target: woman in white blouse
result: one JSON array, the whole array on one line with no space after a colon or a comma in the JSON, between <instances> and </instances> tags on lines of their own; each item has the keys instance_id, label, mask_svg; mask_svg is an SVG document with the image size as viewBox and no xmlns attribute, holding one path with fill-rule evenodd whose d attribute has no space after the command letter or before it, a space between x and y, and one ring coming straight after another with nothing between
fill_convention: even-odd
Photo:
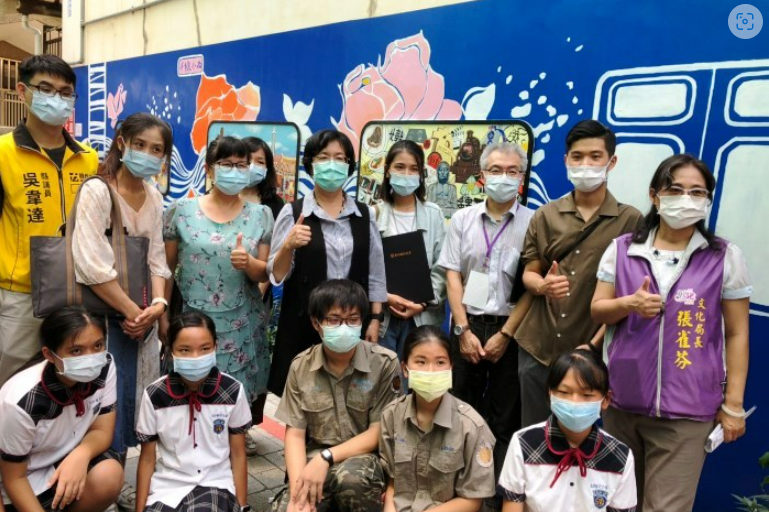
<instances>
[{"instance_id":1,"label":"woman in white blouse","mask_svg":"<svg viewBox=\"0 0 769 512\"><path fill-rule=\"evenodd\" d=\"M133 302L118 284L114 267L114 254L105 232L110 228L110 214L112 203L109 191L102 181L91 180L82 187L76 211L76 228L73 235L73 256L77 281L88 286L105 302L116 309L120 314L109 318L107 348L115 360L118 371L117 423L112 446L118 453L126 454L127 448L138 444L134 431L137 394L137 385L144 387L159 377L155 323L168 306L164 298L165 281L172 276L167 264L162 236L163 197L148 180L169 163L173 145L171 128L160 119L147 113L138 113L130 116L117 128L115 137L100 172L118 194L123 223L129 236L146 237L151 241L147 264L151 272L152 286L151 306L144 308Z\"/></svg>"}]
</instances>

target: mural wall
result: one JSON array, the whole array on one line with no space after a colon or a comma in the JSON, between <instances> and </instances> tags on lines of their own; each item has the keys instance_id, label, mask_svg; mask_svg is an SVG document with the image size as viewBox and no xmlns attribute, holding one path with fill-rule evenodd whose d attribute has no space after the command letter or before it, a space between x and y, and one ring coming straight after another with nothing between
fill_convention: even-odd
<instances>
[{"instance_id":1,"label":"mural wall","mask_svg":"<svg viewBox=\"0 0 769 512\"><path fill-rule=\"evenodd\" d=\"M364 127L371 120L418 121L523 120L532 127L532 163L527 203L535 208L570 190L563 163L564 137L575 121L594 116L618 132L618 167L610 174L610 187L620 200L648 210L647 185L658 161L673 153L687 151L705 159L718 175L719 187L709 223L721 234L742 246L756 283L751 305L751 372L745 406L760 405L749 423L747 436L734 445L725 446L709 457L700 487L696 511L734 510L731 494L756 494L762 476L756 460L769 448L769 399L761 373L769 355L769 273L762 264L769 259L769 201L765 201L769 180L769 31L745 41L729 32L728 16L737 3L722 0L617 2L611 0L530 2L507 0L482 1L369 20L363 20L78 68L79 94L73 131L102 150L109 146L117 120L135 111L151 111L173 125L175 143L167 200L203 191L205 144L212 120L294 122L303 141L315 130L335 126L349 135L359 149ZM298 194L309 191L312 181L300 173ZM751 2L767 16L769 0ZM354 193L357 177L346 185Z\"/></svg>"}]
</instances>

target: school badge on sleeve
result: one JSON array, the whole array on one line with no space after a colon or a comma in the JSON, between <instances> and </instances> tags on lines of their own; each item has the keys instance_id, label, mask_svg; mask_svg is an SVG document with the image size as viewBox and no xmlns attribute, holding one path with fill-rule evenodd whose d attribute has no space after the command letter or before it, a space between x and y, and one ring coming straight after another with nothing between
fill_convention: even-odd
<instances>
[{"instance_id":1,"label":"school badge on sleeve","mask_svg":"<svg viewBox=\"0 0 769 512\"><path fill-rule=\"evenodd\" d=\"M219 434L220 434L224 431L225 425L225 421L222 419L215 419L213 423L213 429L214 433Z\"/></svg>"},{"instance_id":2,"label":"school badge on sleeve","mask_svg":"<svg viewBox=\"0 0 769 512\"><path fill-rule=\"evenodd\" d=\"M599 509L604 508L607 504L607 500L608 494L607 490L593 489L593 493L594 505Z\"/></svg>"},{"instance_id":3,"label":"school badge on sleeve","mask_svg":"<svg viewBox=\"0 0 769 512\"><path fill-rule=\"evenodd\" d=\"M493 449L491 444L487 442L482 442L476 452L475 458L477 463L482 467L487 468L491 467L493 464Z\"/></svg>"}]
</instances>

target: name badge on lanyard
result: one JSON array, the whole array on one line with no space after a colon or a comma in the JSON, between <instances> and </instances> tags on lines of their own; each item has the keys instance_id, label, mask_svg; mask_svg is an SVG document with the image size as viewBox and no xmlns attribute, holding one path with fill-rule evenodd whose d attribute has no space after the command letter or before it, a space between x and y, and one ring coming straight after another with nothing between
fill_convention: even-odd
<instances>
[{"instance_id":1,"label":"name badge on lanyard","mask_svg":"<svg viewBox=\"0 0 769 512\"><path fill-rule=\"evenodd\" d=\"M482 271L472 270L465 286L462 301L463 304L480 309L484 309L488 301L489 293L489 274L488 276L490 258L495 245L510 223L513 218L511 215L496 234L492 241L490 241L482 218L481 217L482 226L486 248Z\"/></svg>"}]
</instances>

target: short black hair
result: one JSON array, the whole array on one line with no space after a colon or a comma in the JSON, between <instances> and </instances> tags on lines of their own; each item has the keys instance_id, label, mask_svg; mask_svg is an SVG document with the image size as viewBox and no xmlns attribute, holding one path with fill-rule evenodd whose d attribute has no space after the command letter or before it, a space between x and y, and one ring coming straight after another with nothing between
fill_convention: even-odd
<instances>
[{"instance_id":1,"label":"short black hair","mask_svg":"<svg viewBox=\"0 0 769 512\"><path fill-rule=\"evenodd\" d=\"M608 368L601 358L592 351L583 349L576 350L562 354L551 363L547 380L547 389L554 392L561 383L569 370L574 370L575 376L580 383L588 389L598 391L605 396L609 390L609 379Z\"/></svg>"},{"instance_id":2,"label":"short black hair","mask_svg":"<svg viewBox=\"0 0 769 512\"><path fill-rule=\"evenodd\" d=\"M309 298L308 313L310 317L319 321L323 320L330 310L334 307L338 307L345 311L357 309L362 317L367 317L369 310L369 300L365 291L358 283L347 279L326 280L311 291Z\"/></svg>"},{"instance_id":3,"label":"short black hair","mask_svg":"<svg viewBox=\"0 0 769 512\"><path fill-rule=\"evenodd\" d=\"M615 153L616 147L616 137L613 131L601 123L595 120L590 119L581 121L572 127L566 138L566 152L569 152L573 144L580 140L591 138L598 138L603 140L605 145L606 150L611 158Z\"/></svg>"},{"instance_id":4,"label":"short black hair","mask_svg":"<svg viewBox=\"0 0 769 512\"><path fill-rule=\"evenodd\" d=\"M420 170L420 181L419 186L415 192L416 197L423 202L425 201L425 162L424 150L415 142L411 140L405 139L395 143L389 150L385 160L385 171L382 184L383 196L384 201L390 204L394 202L393 192L391 190L388 172L396 156L404 152L411 154L416 160L417 166Z\"/></svg>"},{"instance_id":5,"label":"short black hair","mask_svg":"<svg viewBox=\"0 0 769 512\"><path fill-rule=\"evenodd\" d=\"M251 156L260 150L264 150L265 159L266 175L262 182L255 186L259 193L262 203L272 200L276 196L277 188L277 180L273 154L268 144L263 139L256 137L246 137L242 139L246 145Z\"/></svg>"},{"instance_id":6,"label":"short black hair","mask_svg":"<svg viewBox=\"0 0 769 512\"><path fill-rule=\"evenodd\" d=\"M250 161L250 154L247 146L241 139L230 136L224 136L219 138L215 147L213 163L232 156L243 158Z\"/></svg>"},{"instance_id":7,"label":"short black hair","mask_svg":"<svg viewBox=\"0 0 769 512\"><path fill-rule=\"evenodd\" d=\"M67 306L52 313L44 319L40 327L40 334L42 346L46 347L53 352L57 352L64 343L80 334L89 326L96 326L106 337L106 327L104 321L94 316L81 306Z\"/></svg>"},{"instance_id":8,"label":"short black hair","mask_svg":"<svg viewBox=\"0 0 769 512\"><path fill-rule=\"evenodd\" d=\"M216 149L220 138L216 138L209 142L206 150L205 161L206 165L210 168L215 164L216 160Z\"/></svg>"},{"instance_id":9,"label":"short black hair","mask_svg":"<svg viewBox=\"0 0 769 512\"><path fill-rule=\"evenodd\" d=\"M403 358L403 362L407 361L413 349L420 345L430 342L436 342L442 346L447 352L450 362L453 362L450 341L444 332L440 327L432 325L422 325L410 331L404 341Z\"/></svg>"},{"instance_id":10,"label":"short black hair","mask_svg":"<svg viewBox=\"0 0 769 512\"><path fill-rule=\"evenodd\" d=\"M45 54L47 55L34 55L29 57L22 62L19 67L20 81L29 84L33 77L37 74L46 74L63 80L75 87L76 87L76 75L72 68L62 59L54 55Z\"/></svg>"},{"instance_id":11,"label":"short black hair","mask_svg":"<svg viewBox=\"0 0 769 512\"><path fill-rule=\"evenodd\" d=\"M348 176L351 176L355 171L356 166L355 153L353 146L349 138L343 133L337 130L331 129L326 129L317 132L307 139L304 150L304 155L302 161L305 171L311 176L313 175L312 164L313 159L324 149L333 142L339 142L344 151L348 161Z\"/></svg>"},{"instance_id":12,"label":"short black hair","mask_svg":"<svg viewBox=\"0 0 769 512\"><path fill-rule=\"evenodd\" d=\"M186 328L203 327L207 329L211 335L215 344L217 341L216 327L213 320L207 315L199 311L188 311L175 316L170 322L167 334L167 346L168 350L172 349L173 345L181 331Z\"/></svg>"}]
</instances>

